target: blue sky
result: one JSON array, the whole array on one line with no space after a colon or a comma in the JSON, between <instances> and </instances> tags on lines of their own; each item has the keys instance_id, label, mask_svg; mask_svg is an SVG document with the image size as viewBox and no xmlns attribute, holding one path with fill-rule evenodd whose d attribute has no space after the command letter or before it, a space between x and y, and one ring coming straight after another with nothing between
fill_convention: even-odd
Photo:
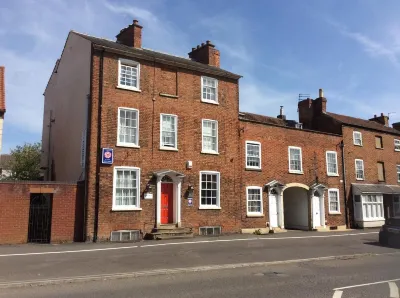
<instances>
[{"instance_id":1,"label":"blue sky","mask_svg":"<svg viewBox=\"0 0 400 298\"><path fill-rule=\"evenodd\" d=\"M114 40L120 29L127 26L135 17L143 26L143 47L186 57L191 48L208 39L212 41L221 52L221 66L225 69L244 75L240 82L240 110L274 116L278 114L280 105L284 105L288 118L297 119L297 99L299 93L306 93L315 98L322 87L328 100L328 111L364 118L371 118L373 114L398 112L390 115L391 123L400 121L400 20L398 16L400 9L400 1L394 0L378 1L360 0L347 1L325 0L290 1L236 0L200 1L148 0L144 1L112 0L16 0L0 2L0 65L6 65L6 101L7 109L4 128L3 153L19 144L41 140L43 109L43 93L56 60L60 55L70 29Z\"/></svg>"}]
</instances>

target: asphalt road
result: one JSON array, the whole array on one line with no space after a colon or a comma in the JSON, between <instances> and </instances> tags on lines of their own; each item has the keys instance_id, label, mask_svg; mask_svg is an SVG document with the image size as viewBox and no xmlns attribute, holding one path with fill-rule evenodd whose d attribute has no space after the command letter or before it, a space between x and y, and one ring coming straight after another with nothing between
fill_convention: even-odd
<instances>
[{"instance_id":1,"label":"asphalt road","mask_svg":"<svg viewBox=\"0 0 400 298\"><path fill-rule=\"evenodd\" d=\"M0 297L217 297L344 297L391 297L390 292L397 288L398 281L386 282L370 286L340 289L335 293L334 289L360 284L390 280L400 278L400 250L381 246L377 243L378 235L376 231L365 231L333 233L289 232L284 234L257 237L241 235L217 238L198 238L188 241L158 241L127 244L92 244L0 246ZM31 284L44 286L26 286Z\"/></svg>"},{"instance_id":2,"label":"asphalt road","mask_svg":"<svg viewBox=\"0 0 400 298\"><path fill-rule=\"evenodd\" d=\"M150 297L163 297L167 298L186 297L218 297L222 298L247 297L265 297L284 298L293 297L322 298L355 297L372 298L399 297L398 287L400 287L400 259L399 255L384 255L382 256L371 256L324 261L304 262L293 264L272 265L233 269L226 269L180 274L159 275L157 276L85 282L37 287L26 287L0 290L0 297L27 297L31 298L40 297L46 298L55 297L67 298L90 297ZM357 286L354 288L335 290L335 289L350 286ZM358 286L362 284L379 282L383 283ZM399 279L390 284L387 280Z\"/></svg>"}]
</instances>

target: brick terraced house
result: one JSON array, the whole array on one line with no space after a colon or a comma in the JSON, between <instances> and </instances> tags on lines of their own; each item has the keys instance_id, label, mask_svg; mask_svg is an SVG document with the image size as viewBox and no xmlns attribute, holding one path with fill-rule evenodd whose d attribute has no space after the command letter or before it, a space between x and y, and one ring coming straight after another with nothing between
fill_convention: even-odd
<instances>
[{"instance_id":1,"label":"brick terraced house","mask_svg":"<svg viewBox=\"0 0 400 298\"><path fill-rule=\"evenodd\" d=\"M346 195L351 216L351 222L356 227L380 227L386 218L400 215L400 123L394 123L393 128L389 126L389 117L382 114L366 120L327 112L326 106L327 102L321 90L320 97L314 100L308 99L299 102L299 119L305 128L342 135L344 147L344 163L346 175Z\"/></svg>"},{"instance_id":2,"label":"brick terraced house","mask_svg":"<svg viewBox=\"0 0 400 298\"><path fill-rule=\"evenodd\" d=\"M320 230L346 227L348 200L351 190L345 179L342 154L346 140L340 125L330 127L332 115L328 117L326 128L314 124L315 119L326 114L326 100L322 95L317 99L299 103L300 123L286 119L282 109L277 118L239 112L239 80L241 76L220 68L220 52L208 41L192 49L187 59L142 48L142 26L135 21L117 35L117 42L70 31L61 57L56 64L45 91L42 164L46 180L85 181L84 223L87 241L108 240L130 240L139 231L153 238L184 237L196 234L207 235L224 233L280 231L286 229ZM347 165L350 155L346 152L347 176L352 174ZM388 185L397 184L387 176ZM390 131L387 135L396 135L395 129ZM382 160L388 170L388 161Z\"/></svg>"}]
</instances>

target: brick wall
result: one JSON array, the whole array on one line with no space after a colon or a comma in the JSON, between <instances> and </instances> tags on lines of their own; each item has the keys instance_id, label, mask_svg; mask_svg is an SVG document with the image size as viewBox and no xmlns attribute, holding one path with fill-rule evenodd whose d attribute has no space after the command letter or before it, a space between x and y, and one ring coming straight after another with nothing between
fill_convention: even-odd
<instances>
[{"instance_id":1,"label":"brick wall","mask_svg":"<svg viewBox=\"0 0 400 298\"><path fill-rule=\"evenodd\" d=\"M30 198L30 192L36 192L41 188L50 189L54 189L52 208L51 242L69 242L82 240L83 224L83 185L79 184L48 183L28 182L0 182L0 244L9 244L26 243L28 240L28 231Z\"/></svg>"},{"instance_id":2,"label":"brick wall","mask_svg":"<svg viewBox=\"0 0 400 298\"><path fill-rule=\"evenodd\" d=\"M241 212L243 228L256 228L265 227L266 222L269 222L269 218L268 193L263 192L263 201L264 217L259 218L247 217L246 206L246 186L256 186L263 187L266 183L276 180L285 184L294 183L299 183L309 186L315 182L315 175L317 174L319 182L329 188L335 188L339 189L339 194L341 214L329 214L328 195L325 190L325 208L327 225L332 226L345 225L345 207L343 191L341 157L341 150L339 146L341 140L340 136L289 128L273 126L242 121L240 124L242 133L240 139L241 157L240 167L242 170L242 190L240 195L242 204ZM256 141L261 143L262 157L261 155L262 165L261 170L246 170L245 151L245 141ZM289 174L288 146L302 147L303 174ZM337 151L339 177L332 177L327 175L326 161L326 151Z\"/></svg>"},{"instance_id":3,"label":"brick wall","mask_svg":"<svg viewBox=\"0 0 400 298\"><path fill-rule=\"evenodd\" d=\"M181 212L182 226L191 227L197 232L199 226L220 225L224 233L236 232L240 231L240 202L236 196L239 188L236 169L239 165L238 150L238 81L218 77L218 105L201 103L201 74L183 69L169 67L168 70L156 63L138 60L141 70L140 86L141 92L117 89L118 56L104 52L104 78L101 126L101 147L114 148L114 162L113 166L101 166L99 174L100 181L99 228L98 235L100 239L108 239L112 230L125 229L139 229L145 232L151 231L155 224L155 212L156 195L154 186L154 198L150 200L141 200L141 211L112 211L113 171L114 166L131 166L141 168L140 192L142 195L147 183L151 182L152 171L167 169L178 171L185 175L182 186L183 195L190 184L194 186L193 206L189 207L185 198L182 198L182 208ZM88 218L87 222L88 240L93 236L95 208L95 188L97 140L97 127L99 94L100 54L96 53L93 59L91 129L88 182ZM118 106L139 109L139 141L140 149L116 146L117 138L117 118ZM220 172L221 184L220 194L221 200L221 210L199 210L199 172L206 170ZM174 114L178 116L178 152L160 150L160 113ZM201 119L218 120L218 141L219 155L201 154ZM174 93L178 98L164 97L159 93ZM193 161L193 168L189 170L185 169L187 160Z\"/></svg>"},{"instance_id":4,"label":"brick wall","mask_svg":"<svg viewBox=\"0 0 400 298\"><path fill-rule=\"evenodd\" d=\"M347 191L348 197L350 214L353 215L353 203L351 189L351 183L376 184L400 185L397 179L396 165L400 165L400 152L394 151L394 139L398 139L399 137L381 132L376 132L364 129L345 126L343 128L343 138L345 145L345 155L346 171L348 187ZM362 159L364 162L364 181L356 180L355 165L355 159ZM385 171L385 182L378 181L378 174L377 163L379 162L383 162ZM353 131L358 131L362 133L362 140L363 146L357 146L353 144ZM375 145L375 136L382 136L383 149L377 149Z\"/></svg>"}]
</instances>

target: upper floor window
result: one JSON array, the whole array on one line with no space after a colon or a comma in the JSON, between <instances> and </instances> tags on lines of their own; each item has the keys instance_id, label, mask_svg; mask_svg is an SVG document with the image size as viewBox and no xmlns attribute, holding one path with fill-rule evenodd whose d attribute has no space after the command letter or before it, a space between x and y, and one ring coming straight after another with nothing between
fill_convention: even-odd
<instances>
[{"instance_id":1,"label":"upper floor window","mask_svg":"<svg viewBox=\"0 0 400 298\"><path fill-rule=\"evenodd\" d=\"M218 122L214 120L209 120L203 119L202 122L202 152L205 153L214 153L214 154L218 153Z\"/></svg>"},{"instance_id":2,"label":"upper floor window","mask_svg":"<svg viewBox=\"0 0 400 298\"><path fill-rule=\"evenodd\" d=\"M202 97L202 101L217 104L218 102L218 80L211 78L203 76L201 78Z\"/></svg>"},{"instance_id":3,"label":"upper floor window","mask_svg":"<svg viewBox=\"0 0 400 298\"><path fill-rule=\"evenodd\" d=\"M400 151L400 139L395 139L394 141L394 145L395 151Z\"/></svg>"},{"instance_id":4,"label":"upper floor window","mask_svg":"<svg viewBox=\"0 0 400 298\"><path fill-rule=\"evenodd\" d=\"M140 208L140 169L133 167L115 167L114 170L113 195L113 201L112 210L135 210Z\"/></svg>"},{"instance_id":5,"label":"upper floor window","mask_svg":"<svg viewBox=\"0 0 400 298\"><path fill-rule=\"evenodd\" d=\"M297 147L294 147L290 146L289 149L289 172L292 173L303 173L302 162L302 152L301 148Z\"/></svg>"},{"instance_id":6,"label":"upper floor window","mask_svg":"<svg viewBox=\"0 0 400 298\"><path fill-rule=\"evenodd\" d=\"M246 168L262 169L261 168L261 145L259 142L247 141L246 142Z\"/></svg>"},{"instance_id":7,"label":"upper floor window","mask_svg":"<svg viewBox=\"0 0 400 298\"><path fill-rule=\"evenodd\" d=\"M120 87L126 89L134 90L139 91L140 89L140 65L138 62L130 60L124 59L119 59L118 82L118 87Z\"/></svg>"},{"instance_id":8,"label":"upper floor window","mask_svg":"<svg viewBox=\"0 0 400 298\"><path fill-rule=\"evenodd\" d=\"M339 194L339 190L337 189L328 189L329 208L329 213L340 213L340 207Z\"/></svg>"},{"instance_id":9,"label":"upper floor window","mask_svg":"<svg viewBox=\"0 0 400 298\"><path fill-rule=\"evenodd\" d=\"M246 188L247 196L247 215L262 215L263 213L262 192L262 187L250 186Z\"/></svg>"},{"instance_id":10,"label":"upper floor window","mask_svg":"<svg viewBox=\"0 0 400 298\"><path fill-rule=\"evenodd\" d=\"M337 152L333 151L327 151L326 154L327 172L328 176L337 176L338 174L337 156Z\"/></svg>"},{"instance_id":11,"label":"upper floor window","mask_svg":"<svg viewBox=\"0 0 400 298\"><path fill-rule=\"evenodd\" d=\"M400 181L400 165L397 165L397 179L399 183Z\"/></svg>"},{"instance_id":12,"label":"upper floor window","mask_svg":"<svg viewBox=\"0 0 400 298\"><path fill-rule=\"evenodd\" d=\"M362 136L361 132L355 131L353 133L353 137L354 145L361 146L362 146Z\"/></svg>"},{"instance_id":13,"label":"upper floor window","mask_svg":"<svg viewBox=\"0 0 400 298\"><path fill-rule=\"evenodd\" d=\"M363 160L357 159L356 158L355 163L356 179L359 180L364 180L364 165Z\"/></svg>"},{"instance_id":14,"label":"upper floor window","mask_svg":"<svg viewBox=\"0 0 400 298\"><path fill-rule=\"evenodd\" d=\"M161 149L177 149L177 122L178 120L176 115L165 114L161 114L160 117L160 145Z\"/></svg>"},{"instance_id":15,"label":"upper floor window","mask_svg":"<svg viewBox=\"0 0 400 298\"><path fill-rule=\"evenodd\" d=\"M118 108L118 136L117 145L123 146L134 147L139 147L139 111L135 109L129 108Z\"/></svg>"},{"instance_id":16,"label":"upper floor window","mask_svg":"<svg viewBox=\"0 0 400 298\"><path fill-rule=\"evenodd\" d=\"M220 209L220 172L205 171L201 171L200 174L200 209Z\"/></svg>"},{"instance_id":17,"label":"upper floor window","mask_svg":"<svg viewBox=\"0 0 400 298\"><path fill-rule=\"evenodd\" d=\"M375 144L377 149L383 149L383 144L382 137L380 136L375 136Z\"/></svg>"},{"instance_id":18,"label":"upper floor window","mask_svg":"<svg viewBox=\"0 0 400 298\"><path fill-rule=\"evenodd\" d=\"M385 173L384 164L383 162L379 162L377 163L378 177L378 181L385 181Z\"/></svg>"}]
</instances>

